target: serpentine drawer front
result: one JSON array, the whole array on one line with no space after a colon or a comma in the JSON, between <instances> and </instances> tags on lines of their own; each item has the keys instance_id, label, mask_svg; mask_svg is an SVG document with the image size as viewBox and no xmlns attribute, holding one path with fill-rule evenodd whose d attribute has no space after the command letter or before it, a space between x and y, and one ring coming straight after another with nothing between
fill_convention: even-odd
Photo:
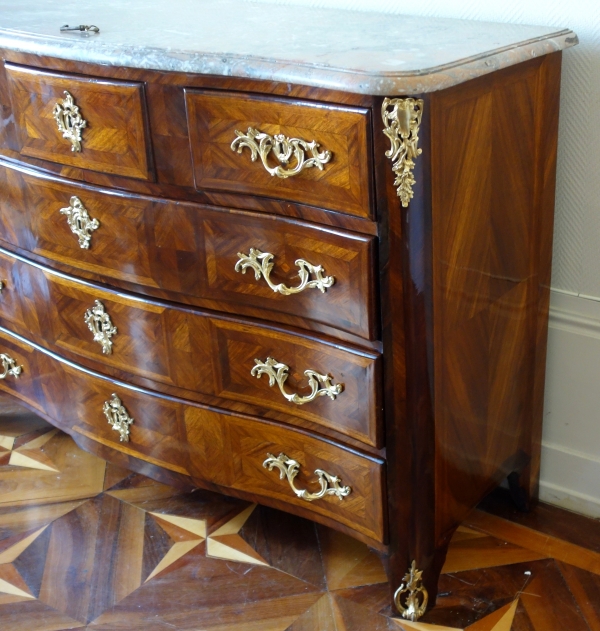
<instances>
[{"instance_id":1,"label":"serpentine drawer front","mask_svg":"<svg viewBox=\"0 0 600 631\"><path fill-rule=\"evenodd\" d=\"M368 140L369 111L363 109L327 106L312 102L292 101L221 92L186 90L186 103L196 186L200 188L235 191L293 200L363 217L372 217L370 183L370 146Z\"/></svg>"},{"instance_id":2,"label":"serpentine drawer front","mask_svg":"<svg viewBox=\"0 0 600 631\"><path fill-rule=\"evenodd\" d=\"M291 333L144 300L82 282L14 257L0 249L0 275L5 285L0 296L0 322L24 336L30 336L55 352L68 353L77 360L112 374L128 373L169 386L271 408L290 416L290 424L297 417L334 430L371 445L381 445L378 356ZM286 366L287 370L268 362L269 357Z\"/></svg>"},{"instance_id":3,"label":"serpentine drawer front","mask_svg":"<svg viewBox=\"0 0 600 631\"><path fill-rule=\"evenodd\" d=\"M447 547L455 529L492 488L514 472L534 500L538 492L552 243L561 51L578 40L568 29L362 13L226 0L78 4L81 16L99 31L62 31L65 3L46 3L39 20L32 0L3 5L0 15L0 333L0 385L100 456L169 483L179 481L262 503L326 524L368 543L385 556L391 590L389 602L405 619L415 621L434 605Z\"/></svg>"},{"instance_id":4,"label":"serpentine drawer front","mask_svg":"<svg viewBox=\"0 0 600 631\"><path fill-rule=\"evenodd\" d=\"M118 450L178 473L191 476L199 484L212 484L257 495L265 504L296 505L305 513L324 518L325 523L338 522L361 533L365 539L384 542L383 503L383 462L379 459L361 456L339 444L255 418L225 413L132 388L127 384L109 380L56 357L0 329L0 353L8 354L22 370L18 376L10 375L0 381L0 390L14 394L52 420L56 424ZM310 502L296 495L292 486L317 494L321 488L314 470L322 470L340 479L339 484L328 482L329 489L350 487L349 493L327 494ZM262 466L270 455L284 453L302 466L291 484L279 469ZM121 422L111 413L122 407ZM114 425L124 428L122 434Z\"/></svg>"},{"instance_id":5,"label":"serpentine drawer front","mask_svg":"<svg viewBox=\"0 0 600 631\"><path fill-rule=\"evenodd\" d=\"M91 170L142 179L150 179L143 84L84 78L70 75L45 72L39 69L6 64L11 99L15 114L21 155Z\"/></svg>"},{"instance_id":6,"label":"serpentine drawer front","mask_svg":"<svg viewBox=\"0 0 600 631\"><path fill-rule=\"evenodd\" d=\"M302 318L301 325L310 329L314 320L371 340L376 338L378 328L375 309L374 238L289 219L203 207L193 204L122 194L66 182L0 163L0 240L72 267L168 293L167 298L185 298L190 302L217 309L225 303L231 312L255 315L277 322L283 313ZM81 213L85 213L87 230L81 230ZM79 229L73 226L75 213L79 215ZM303 290L300 275L303 271L307 275ZM259 251L263 256L250 256L252 250ZM331 281L315 283L320 278Z\"/></svg>"}]
</instances>

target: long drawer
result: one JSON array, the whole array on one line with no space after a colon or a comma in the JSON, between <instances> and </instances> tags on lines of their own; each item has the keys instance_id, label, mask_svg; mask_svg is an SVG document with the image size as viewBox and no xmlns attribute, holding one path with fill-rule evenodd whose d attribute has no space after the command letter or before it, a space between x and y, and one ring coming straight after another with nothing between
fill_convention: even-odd
<instances>
[{"instance_id":1,"label":"long drawer","mask_svg":"<svg viewBox=\"0 0 600 631\"><path fill-rule=\"evenodd\" d=\"M174 299L222 310L261 317L269 321L281 321L284 316L294 316L302 326L310 329L314 321L372 340L378 338L375 291L374 238L279 217L204 207L194 204L117 193L41 175L33 171L0 163L0 239L36 254L82 270L141 286L166 292Z\"/></svg>"},{"instance_id":2,"label":"long drawer","mask_svg":"<svg viewBox=\"0 0 600 631\"><path fill-rule=\"evenodd\" d=\"M236 415L144 391L88 371L0 328L0 390L13 394L70 433L78 433L119 451L203 482L246 493L264 503L288 509L324 521L333 520L377 542L384 542L384 461L348 449L339 444L303 432L251 417Z\"/></svg>"},{"instance_id":3,"label":"long drawer","mask_svg":"<svg viewBox=\"0 0 600 631\"><path fill-rule=\"evenodd\" d=\"M290 416L290 424L297 417L334 430L374 446L380 446L379 361L378 355L273 328L146 300L68 277L0 250L0 276L4 285L0 299L0 321L7 327L57 352L68 352L79 361L105 371L124 371L161 384L277 410Z\"/></svg>"}]
</instances>

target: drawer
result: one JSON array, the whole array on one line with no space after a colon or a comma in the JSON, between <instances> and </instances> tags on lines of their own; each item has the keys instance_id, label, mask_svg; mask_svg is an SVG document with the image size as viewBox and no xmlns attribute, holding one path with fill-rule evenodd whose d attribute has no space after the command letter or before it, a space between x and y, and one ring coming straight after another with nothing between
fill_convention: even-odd
<instances>
[{"instance_id":1,"label":"drawer","mask_svg":"<svg viewBox=\"0 0 600 631\"><path fill-rule=\"evenodd\" d=\"M113 291L59 274L0 250L0 278L5 282L0 298L0 320L6 327L51 349L108 374L131 374L156 384L157 390L163 385L282 412L292 425L299 419L328 428L374 446L380 443L379 355L268 327L146 300Z\"/></svg>"},{"instance_id":2,"label":"drawer","mask_svg":"<svg viewBox=\"0 0 600 631\"><path fill-rule=\"evenodd\" d=\"M186 89L186 103L196 188L238 192L278 198L316 206L362 217L372 217L371 190L371 159L368 110L314 102L268 98L246 94Z\"/></svg>"},{"instance_id":3,"label":"drawer","mask_svg":"<svg viewBox=\"0 0 600 631\"><path fill-rule=\"evenodd\" d=\"M310 328L313 321L368 339L376 339L378 334L375 291L374 238L280 217L208 208L194 204L120 194L69 182L0 163L0 239L36 254L96 274L160 291L165 297L210 308L260 317L270 321L282 321L287 315L296 318L295 325ZM333 277L334 284L322 288L309 286L317 277L313 270L307 274L308 281L302 292L287 294L272 289L282 285L294 291L301 287L300 260L314 267L321 266L323 278ZM78 203L82 205L90 221L96 221L98 226L81 239L73 232L68 220L71 206ZM252 249L274 256L269 260L254 258L254 263L244 270L238 262L243 257L248 264ZM273 265L266 278L261 270L270 261Z\"/></svg>"},{"instance_id":4,"label":"drawer","mask_svg":"<svg viewBox=\"0 0 600 631\"><path fill-rule=\"evenodd\" d=\"M144 391L85 370L0 329L0 351L4 364L0 364L0 390L14 394L69 433L78 433L119 451L192 478L199 484L214 484L226 492L230 489L271 505L329 523L337 522L376 542L384 542L383 461L357 453L331 441L326 441L310 434L251 417L236 415ZM271 469L262 465L272 456L276 461L281 453L299 464L298 475L290 471L291 484L278 466L286 471L291 468L280 459ZM321 476L324 486L318 482L317 468L340 479L338 483ZM310 501L295 494L292 485L300 492L306 489ZM114 412L116 429L108 421ZM14 376L15 368L20 368L20 375ZM312 498L323 491L324 497Z\"/></svg>"},{"instance_id":5,"label":"drawer","mask_svg":"<svg viewBox=\"0 0 600 631\"><path fill-rule=\"evenodd\" d=\"M22 155L80 168L145 180L151 179L150 155L143 84L139 83L125 82L54 73L6 63L8 82L20 149Z\"/></svg>"}]
</instances>

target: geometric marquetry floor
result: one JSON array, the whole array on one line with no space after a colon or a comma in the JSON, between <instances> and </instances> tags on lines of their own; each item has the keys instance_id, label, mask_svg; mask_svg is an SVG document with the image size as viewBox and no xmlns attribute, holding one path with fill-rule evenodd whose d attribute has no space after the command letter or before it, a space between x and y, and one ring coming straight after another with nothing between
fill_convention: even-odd
<instances>
[{"instance_id":1,"label":"geometric marquetry floor","mask_svg":"<svg viewBox=\"0 0 600 631\"><path fill-rule=\"evenodd\" d=\"M0 630L16 631L104 630L109 631L398 631L460 629L477 631L600 631L600 523L541 504L531 515L517 515L501 493L473 513L455 535L442 576L438 604L417 624L392 618L384 569L377 555L349 537L287 514L205 492L185 493L114 466L80 450L70 438L2 398L0 421Z\"/></svg>"}]
</instances>

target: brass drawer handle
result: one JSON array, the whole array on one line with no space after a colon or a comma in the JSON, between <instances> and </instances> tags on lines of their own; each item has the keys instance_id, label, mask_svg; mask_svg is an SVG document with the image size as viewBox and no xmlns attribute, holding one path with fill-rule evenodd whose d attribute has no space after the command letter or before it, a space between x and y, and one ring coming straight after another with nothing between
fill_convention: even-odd
<instances>
[{"instance_id":1,"label":"brass drawer handle","mask_svg":"<svg viewBox=\"0 0 600 631\"><path fill-rule=\"evenodd\" d=\"M331 384L332 377L328 375L322 375L311 370L305 370L304 374L308 379L312 391L310 395L302 397L295 393L291 394L285 391L284 384L288 377L289 366L278 362L269 356L265 362L255 358L255 365L251 371L251 375L260 378L262 374L267 374L269 378L269 387L277 383L283 396L289 401L298 405L302 405L311 401L320 396L327 396L333 400L343 391L344 384Z\"/></svg>"},{"instance_id":2,"label":"brass drawer handle","mask_svg":"<svg viewBox=\"0 0 600 631\"><path fill-rule=\"evenodd\" d=\"M110 316L105 310L103 303L97 299L93 307L87 310L84 315L84 320L90 330L93 334L93 340L102 345L102 353L108 355L112 353L112 344L111 337L117 334L117 328L112 323Z\"/></svg>"},{"instance_id":3,"label":"brass drawer handle","mask_svg":"<svg viewBox=\"0 0 600 631\"><path fill-rule=\"evenodd\" d=\"M99 221L90 217L87 210L80 199L76 196L72 196L68 207L62 208L59 212L67 216L67 221L72 233L78 237L80 249L89 249L92 231L98 229L100 225Z\"/></svg>"},{"instance_id":4,"label":"brass drawer handle","mask_svg":"<svg viewBox=\"0 0 600 631\"><path fill-rule=\"evenodd\" d=\"M350 486L341 486L341 480L336 476L330 474L323 470L319 469L314 470L321 488L319 492L315 493L311 493L306 490L297 488L294 484L294 480L299 473L300 465L297 461L290 459L286 454L282 453L277 457L267 452L267 458L263 463L263 467L268 468L271 472L275 466L280 472L280 479L287 478L289 485L297 496L302 499L310 502L324 497L327 495L335 495L341 500L350 494L352 490Z\"/></svg>"},{"instance_id":5,"label":"brass drawer handle","mask_svg":"<svg viewBox=\"0 0 600 631\"><path fill-rule=\"evenodd\" d=\"M323 171L323 165L330 161L333 154L329 151L318 152L319 144L315 141L308 142L297 138L290 138L280 134L272 136L249 126L247 133L235 130L236 137L231 145L231 149L241 154L244 146L251 150L251 160L255 161L259 155L265 170L272 175L283 179L297 175L306 168L315 167ZM268 156L271 151L280 164L271 168L268 162ZM285 168L292 157L292 153L297 164L292 168ZM305 152L312 156L306 160Z\"/></svg>"},{"instance_id":6,"label":"brass drawer handle","mask_svg":"<svg viewBox=\"0 0 600 631\"><path fill-rule=\"evenodd\" d=\"M81 130L86 127L87 123L82 117L79 112L79 108L75 103L72 95L68 91L64 91L65 98L56 103L53 110L53 115L57 124L58 130L64 138L71 142L71 152L81 152Z\"/></svg>"},{"instance_id":7,"label":"brass drawer handle","mask_svg":"<svg viewBox=\"0 0 600 631\"><path fill-rule=\"evenodd\" d=\"M256 280L260 280L262 275L270 288L275 292L285 295L290 295L299 293L308 288L314 288L318 289L323 293L336 282L333 276L323 276L324 271L321 265L314 266L303 259L299 259L294 262L299 268L300 285L290 288L282 283L275 285L269 277L274 266L273 259L274 255L270 253L264 253L259 250L251 247L248 255L239 252L236 254L240 257L235 266L235 271L245 273L248 267L254 270ZM309 280L311 273L316 277L312 280Z\"/></svg>"},{"instance_id":8,"label":"brass drawer handle","mask_svg":"<svg viewBox=\"0 0 600 631\"><path fill-rule=\"evenodd\" d=\"M4 379L9 375L18 378L22 371L23 366L17 365L15 360L7 354L1 352L0 359L4 372L0 375L0 379Z\"/></svg>"},{"instance_id":9,"label":"brass drawer handle","mask_svg":"<svg viewBox=\"0 0 600 631\"><path fill-rule=\"evenodd\" d=\"M130 417L126 409L117 395L113 393L111 399L104 402L103 410L104 414L113 430L118 431L120 436L120 442L129 442L130 432L129 426L134 422L134 419Z\"/></svg>"}]
</instances>

